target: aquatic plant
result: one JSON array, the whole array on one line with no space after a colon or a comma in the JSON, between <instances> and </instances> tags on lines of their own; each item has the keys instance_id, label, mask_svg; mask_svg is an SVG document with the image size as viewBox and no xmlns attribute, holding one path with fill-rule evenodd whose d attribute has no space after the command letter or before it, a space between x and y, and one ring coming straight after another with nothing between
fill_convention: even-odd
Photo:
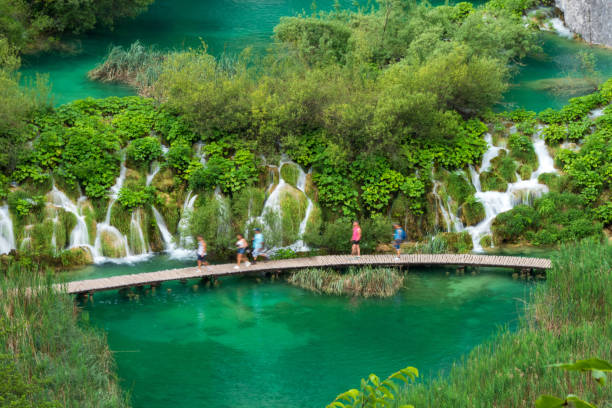
<instances>
[{"instance_id":1,"label":"aquatic plant","mask_svg":"<svg viewBox=\"0 0 612 408\"><path fill-rule=\"evenodd\" d=\"M126 49L121 46L112 47L109 51L102 64L89 71L88 76L90 79L105 82L119 82L131 85L138 89L140 95L149 95L152 86L157 79L161 70L161 66L166 54L156 50L152 47L146 47L137 40Z\"/></svg>"},{"instance_id":2,"label":"aquatic plant","mask_svg":"<svg viewBox=\"0 0 612 408\"><path fill-rule=\"evenodd\" d=\"M390 268L381 268L365 267L361 268L351 267L344 274L334 269L322 269L312 268L300 270L291 274L288 279L288 283L310 290L327 294L356 296L367 297L388 297L394 295L403 284L404 278L396 269Z\"/></svg>"},{"instance_id":3,"label":"aquatic plant","mask_svg":"<svg viewBox=\"0 0 612 408\"><path fill-rule=\"evenodd\" d=\"M3 406L32 407L127 407L127 398L118 385L113 358L103 334L89 327L86 321L86 315L81 315L75 306L72 297L52 287L51 280L42 276L43 270L11 262L0 276L0 376L0 402ZM27 288L37 288L32 291Z\"/></svg>"},{"instance_id":4,"label":"aquatic plant","mask_svg":"<svg viewBox=\"0 0 612 408\"><path fill-rule=\"evenodd\" d=\"M565 245L552 257L553 268L547 271L547 282L536 288L515 331L504 328L490 341L477 347L463 360L455 364L449 372L424 384L419 384L403 389L398 403L410 403L416 406L475 407L509 407L532 406L538 397L543 394L556 395L577 394L594 405L604 407L612 400L612 388L599 386L592 378L580 375L564 375L562 380L548 365L562 361L573 361L597 357L608 361L612 359L612 350L609 346L609 329L612 324L612 265L612 245L591 239Z\"/></svg>"}]
</instances>

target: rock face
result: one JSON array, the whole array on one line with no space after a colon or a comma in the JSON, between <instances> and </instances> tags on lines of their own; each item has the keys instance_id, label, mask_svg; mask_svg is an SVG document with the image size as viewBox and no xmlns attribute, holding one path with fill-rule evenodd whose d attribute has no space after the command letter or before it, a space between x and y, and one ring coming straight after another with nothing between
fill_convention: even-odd
<instances>
[{"instance_id":1,"label":"rock face","mask_svg":"<svg viewBox=\"0 0 612 408\"><path fill-rule=\"evenodd\" d=\"M612 47L612 0L555 0L556 6L563 12L566 25L574 32L578 34L587 42Z\"/></svg>"}]
</instances>

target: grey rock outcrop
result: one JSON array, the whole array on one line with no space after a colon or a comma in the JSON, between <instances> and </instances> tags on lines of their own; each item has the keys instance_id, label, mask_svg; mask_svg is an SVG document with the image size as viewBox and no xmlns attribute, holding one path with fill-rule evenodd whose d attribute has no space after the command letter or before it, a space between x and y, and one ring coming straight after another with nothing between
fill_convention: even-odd
<instances>
[{"instance_id":1,"label":"grey rock outcrop","mask_svg":"<svg viewBox=\"0 0 612 408\"><path fill-rule=\"evenodd\" d=\"M564 19L566 24L570 30L578 34L587 42L612 47L612 0L555 0L557 6L564 14Z\"/></svg>"}]
</instances>

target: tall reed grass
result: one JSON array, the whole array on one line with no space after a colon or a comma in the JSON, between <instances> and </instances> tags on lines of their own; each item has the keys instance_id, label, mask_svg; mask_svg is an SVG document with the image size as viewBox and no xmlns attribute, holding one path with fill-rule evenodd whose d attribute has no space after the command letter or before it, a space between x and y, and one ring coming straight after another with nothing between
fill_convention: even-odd
<instances>
[{"instance_id":1,"label":"tall reed grass","mask_svg":"<svg viewBox=\"0 0 612 408\"><path fill-rule=\"evenodd\" d=\"M89 79L105 82L117 82L126 84L136 88L141 95L146 96L150 94L153 85L159 76L166 54L156 50L152 47L146 47L137 40L126 49L121 46L115 46L110 49L103 63L97 66L88 73Z\"/></svg>"},{"instance_id":2,"label":"tall reed grass","mask_svg":"<svg viewBox=\"0 0 612 408\"><path fill-rule=\"evenodd\" d=\"M449 373L430 382L404 388L398 403L410 403L418 407L533 407L537 397L543 394L563 396L574 393L601 408L612 406L612 389L610 385L600 388L590 376L577 372L561 372L546 365L559 362L567 362L595 357L612 361L612 246L591 239L580 243L563 246L553 260L553 267L547 274L547 282L535 290L515 333L504 329L490 341L477 347L463 360L453 366Z\"/></svg>"},{"instance_id":3,"label":"tall reed grass","mask_svg":"<svg viewBox=\"0 0 612 408\"><path fill-rule=\"evenodd\" d=\"M403 284L404 278L396 269L390 268L378 268L366 267L354 268L350 267L345 273L341 273L333 269L322 269L312 268L300 270L291 274L287 280L290 284L317 292L334 295L343 295L367 297L388 297L394 295Z\"/></svg>"},{"instance_id":4,"label":"tall reed grass","mask_svg":"<svg viewBox=\"0 0 612 408\"><path fill-rule=\"evenodd\" d=\"M86 322L80 321L79 311L70 295L53 288L50 279L33 272L28 268L13 264L0 277L0 385L0 406L17 407L128 407L127 396L120 390L115 373L115 364L104 335L88 326ZM37 288L32 291L27 288Z\"/></svg>"}]
</instances>

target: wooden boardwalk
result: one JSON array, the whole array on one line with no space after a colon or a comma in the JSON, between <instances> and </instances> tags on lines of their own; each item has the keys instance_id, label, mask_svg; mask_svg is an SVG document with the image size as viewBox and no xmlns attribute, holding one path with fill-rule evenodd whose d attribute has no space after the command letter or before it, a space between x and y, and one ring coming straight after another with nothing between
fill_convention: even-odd
<instances>
[{"instance_id":1,"label":"wooden boardwalk","mask_svg":"<svg viewBox=\"0 0 612 408\"><path fill-rule=\"evenodd\" d=\"M496 267L519 269L535 269L542 270L551 268L551 261L547 259L522 257L464 254L414 254L401 256L399 260L395 260L393 255L365 255L357 259L352 256L345 255L333 256L321 256L262 262L247 267L243 264L239 269L235 269L233 264L212 265L199 272L196 267L160 271L69 282L64 285L68 293L76 294L147 285L156 285L168 281L198 278L210 278L229 275L237 275L270 272L274 273L305 268L364 266L368 265L377 266L436 266L440 265Z\"/></svg>"}]
</instances>

